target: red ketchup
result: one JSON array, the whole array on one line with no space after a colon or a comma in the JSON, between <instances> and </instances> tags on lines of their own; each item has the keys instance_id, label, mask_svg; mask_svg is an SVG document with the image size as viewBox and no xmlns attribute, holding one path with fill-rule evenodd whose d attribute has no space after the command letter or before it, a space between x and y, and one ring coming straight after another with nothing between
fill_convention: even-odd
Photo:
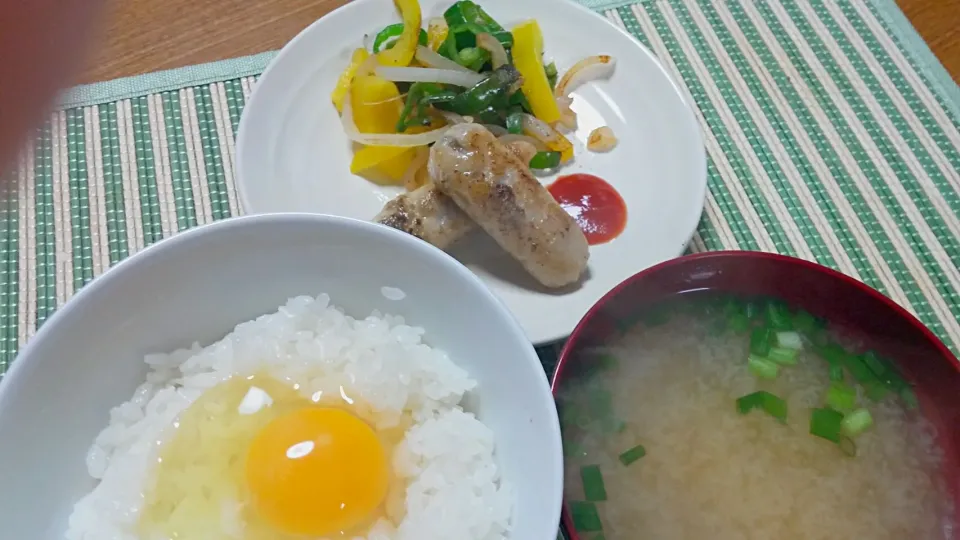
<instances>
[{"instance_id":1,"label":"red ketchup","mask_svg":"<svg viewBox=\"0 0 960 540\"><path fill-rule=\"evenodd\" d=\"M620 235L625 228L627 217L626 205L619 193L607 182L596 176L578 173L560 177L547 188L562 208L576 220L590 245L606 243Z\"/></svg>"}]
</instances>

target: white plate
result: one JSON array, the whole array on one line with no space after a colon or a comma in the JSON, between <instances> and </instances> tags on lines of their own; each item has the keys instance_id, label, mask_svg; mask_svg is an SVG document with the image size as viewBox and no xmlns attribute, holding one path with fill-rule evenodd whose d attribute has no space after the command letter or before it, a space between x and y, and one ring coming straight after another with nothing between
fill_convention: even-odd
<instances>
[{"instance_id":1,"label":"white plate","mask_svg":"<svg viewBox=\"0 0 960 540\"><path fill-rule=\"evenodd\" d=\"M612 242L592 247L588 272L577 286L556 292L543 289L490 240L479 233L463 241L452 253L477 273L510 308L534 343L545 343L566 337L586 311L606 292L632 274L682 253L698 223L706 191L706 160L699 128L687 100L649 50L599 15L566 0L481 0L479 4L508 29L525 19L537 18L544 35L546 56L553 58L562 72L585 55L614 54L618 63L612 79L586 84L574 93L580 128L575 135L576 159L560 173L588 172L605 179L619 191L628 206L626 230ZM312 24L285 46L260 79L242 117L237 144L237 177L241 202L246 213L307 212L371 219L400 189L378 186L349 173L350 145L328 96L354 48L362 46L363 37L400 20L392 0L355 0ZM600 125L611 125L620 142L615 151L594 155L584 149L587 134ZM425 18L441 14L453 0L420 0Z\"/></svg>"}]
</instances>

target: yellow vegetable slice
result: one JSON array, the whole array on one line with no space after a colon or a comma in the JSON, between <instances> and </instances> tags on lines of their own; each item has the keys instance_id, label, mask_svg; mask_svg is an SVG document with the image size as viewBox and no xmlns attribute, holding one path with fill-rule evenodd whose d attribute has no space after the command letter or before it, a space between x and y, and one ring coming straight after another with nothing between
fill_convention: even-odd
<instances>
[{"instance_id":1,"label":"yellow vegetable slice","mask_svg":"<svg viewBox=\"0 0 960 540\"><path fill-rule=\"evenodd\" d=\"M418 0L393 0L399 10L404 26L403 32L397 40L393 48L384 50L378 53L377 60L381 65L402 67L410 65L418 45L422 22L420 6Z\"/></svg>"},{"instance_id":2,"label":"yellow vegetable slice","mask_svg":"<svg viewBox=\"0 0 960 540\"><path fill-rule=\"evenodd\" d=\"M538 24L535 20L530 20L516 26L512 31L514 42L512 49L513 61L515 66L523 77L522 90L530 105L534 116L549 124L557 122L560 118L560 111L545 72L542 61L543 49L543 40L541 31Z\"/></svg>"},{"instance_id":3,"label":"yellow vegetable slice","mask_svg":"<svg viewBox=\"0 0 960 540\"><path fill-rule=\"evenodd\" d=\"M369 57L369 53L364 48L358 48L353 52L350 63L347 67L341 74L331 95L331 99L338 113L342 111L343 103L350 89L351 84L358 68Z\"/></svg>"},{"instance_id":4,"label":"yellow vegetable slice","mask_svg":"<svg viewBox=\"0 0 960 540\"><path fill-rule=\"evenodd\" d=\"M361 175L376 183L383 184L397 184L401 183L407 170L416 155L416 148L402 147L372 146L365 146L355 152L350 167L351 173Z\"/></svg>"},{"instance_id":5,"label":"yellow vegetable slice","mask_svg":"<svg viewBox=\"0 0 960 540\"><path fill-rule=\"evenodd\" d=\"M427 33L428 37L428 48L434 51L438 51L441 45L443 44L447 37L449 32L449 28L444 18L442 17L435 17L428 22L428 29Z\"/></svg>"},{"instance_id":6,"label":"yellow vegetable slice","mask_svg":"<svg viewBox=\"0 0 960 540\"><path fill-rule=\"evenodd\" d=\"M373 75L356 75L350 88L351 101L354 122L358 130L362 133L396 133L396 127L403 105L398 88L394 83Z\"/></svg>"}]
</instances>

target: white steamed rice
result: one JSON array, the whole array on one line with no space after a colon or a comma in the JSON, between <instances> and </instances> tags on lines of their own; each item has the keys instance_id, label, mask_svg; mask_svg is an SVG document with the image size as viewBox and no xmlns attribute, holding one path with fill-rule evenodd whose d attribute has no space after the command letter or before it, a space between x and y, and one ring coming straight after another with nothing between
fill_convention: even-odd
<instances>
[{"instance_id":1,"label":"white steamed rice","mask_svg":"<svg viewBox=\"0 0 960 540\"><path fill-rule=\"evenodd\" d=\"M66 536L67 540L137 540L136 527L158 452L179 414L207 389L235 375L266 371L277 378L288 377L299 380L302 374L311 373L309 388L300 389L305 395L338 388L339 381L351 381L351 389L378 414L378 428L397 424L404 410L415 421L391 459L396 474L408 480L404 518L396 526L382 519L368 533L368 540L500 540L507 537L514 497L511 488L501 480L494 456L494 436L490 429L457 405L476 383L443 352L422 343L423 329L404 325L402 318L375 313L364 319L354 319L331 305L326 294L315 298L299 297L289 300L279 311L237 326L231 334L211 345L146 356L149 372L145 381L134 393L132 399L111 410L109 425L98 435L86 458L89 474L100 483L75 506Z\"/></svg>"}]
</instances>

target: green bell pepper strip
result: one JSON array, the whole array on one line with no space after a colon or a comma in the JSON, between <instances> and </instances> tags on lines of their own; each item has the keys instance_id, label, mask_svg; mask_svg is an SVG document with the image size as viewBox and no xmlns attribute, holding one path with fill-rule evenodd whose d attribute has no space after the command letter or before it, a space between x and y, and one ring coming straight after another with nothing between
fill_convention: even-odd
<instances>
[{"instance_id":1,"label":"green bell pepper strip","mask_svg":"<svg viewBox=\"0 0 960 540\"><path fill-rule=\"evenodd\" d=\"M544 70L549 83L550 83L551 89L555 89L557 83L558 77L558 71L555 62L551 62L545 66Z\"/></svg>"},{"instance_id":2,"label":"green bell pepper strip","mask_svg":"<svg viewBox=\"0 0 960 540\"><path fill-rule=\"evenodd\" d=\"M403 133L410 125L430 123L426 113L426 106L453 101L457 95L455 91L445 90L435 83L414 83L410 88L402 111L396 127L398 133Z\"/></svg>"},{"instance_id":3,"label":"green bell pepper strip","mask_svg":"<svg viewBox=\"0 0 960 540\"><path fill-rule=\"evenodd\" d=\"M473 115L483 112L492 107L498 110L507 110L510 93L521 79L518 71L512 65L505 65L491 72L488 77L473 87L461 93L451 102L442 104L443 109L462 115Z\"/></svg>"},{"instance_id":4,"label":"green bell pepper strip","mask_svg":"<svg viewBox=\"0 0 960 540\"><path fill-rule=\"evenodd\" d=\"M535 154L529 163L529 168L534 169L545 170L552 169L560 165L560 152L544 151L540 151Z\"/></svg>"},{"instance_id":5,"label":"green bell pepper strip","mask_svg":"<svg viewBox=\"0 0 960 540\"><path fill-rule=\"evenodd\" d=\"M522 134L523 130L522 113L515 112L509 114L506 118L506 128L509 133L514 134Z\"/></svg>"},{"instance_id":6,"label":"green bell pepper strip","mask_svg":"<svg viewBox=\"0 0 960 540\"><path fill-rule=\"evenodd\" d=\"M377 34L372 47L373 53L377 53L384 48L392 48L397 38L402 34L404 27L404 23L396 23L386 27ZM425 47L428 43L428 35L422 28L419 35L419 44Z\"/></svg>"},{"instance_id":7,"label":"green bell pepper strip","mask_svg":"<svg viewBox=\"0 0 960 540\"><path fill-rule=\"evenodd\" d=\"M471 0L462 0L455 3L445 11L444 17L452 34L468 33L475 39L476 34L489 33L507 49L513 45L513 38L511 33L507 31L479 6Z\"/></svg>"}]
</instances>

